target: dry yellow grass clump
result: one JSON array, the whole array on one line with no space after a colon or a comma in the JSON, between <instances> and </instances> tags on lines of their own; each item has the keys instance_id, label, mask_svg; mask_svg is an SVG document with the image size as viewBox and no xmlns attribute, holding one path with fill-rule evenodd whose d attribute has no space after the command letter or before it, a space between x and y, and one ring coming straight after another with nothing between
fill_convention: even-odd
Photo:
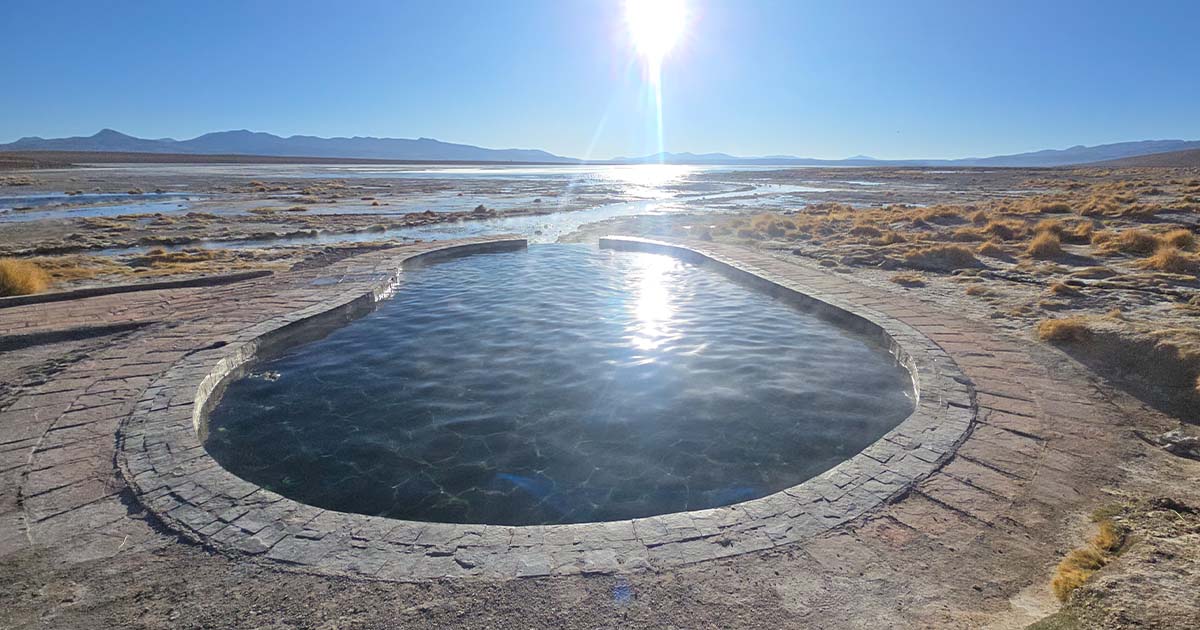
<instances>
[{"instance_id":1,"label":"dry yellow grass clump","mask_svg":"<svg viewBox=\"0 0 1200 630\"><path fill-rule=\"evenodd\" d=\"M1052 233L1062 242L1082 244L1090 242L1094 229L1093 222L1086 220L1072 224L1056 219L1045 219L1038 222L1034 228L1034 233Z\"/></svg>"},{"instance_id":2,"label":"dry yellow grass clump","mask_svg":"<svg viewBox=\"0 0 1200 630\"><path fill-rule=\"evenodd\" d=\"M996 258L1001 258L1007 255L1005 251L1000 245L990 241L984 243L977 248L976 252L980 255Z\"/></svg>"},{"instance_id":3,"label":"dry yellow grass clump","mask_svg":"<svg viewBox=\"0 0 1200 630\"><path fill-rule=\"evenodd\" d=\"M891 282L907 287L917 287L926 285L926 278L920 274L908 272L895 273L890 277Z\"/></svg>"},{"instance_id":4,"label":"dry yellow grass clump","mask_svg":"<svg viewBox=\"0 0 1200 630\"><path fill-rule=\"evenodd\" d=\"M1051 259L1058 258L1064 255L1060 239L1054 232L1048 231L1039 232L1031 242L1026 251L1031 257L1042 259Z\"/></svg>"},{"instance_id":5,"label":"dry yellow grass clump","mask_svg":"<svg viewBox=\"0 0 1200 630\"><path fill-rule=\"evenodd\" d=\"M904 256L905 263L916 268L935 270L949 270L974 267L979 264L977 259L970 249L960 245L934 245L908 251Z\"/></svg>"},{"instance_id":6,"label":"dry yellow grass clump","mask_svg":"<svg viewBox=\"0 0 1200 630\"><path fill-rule=\"evenodd\" d=\"M1158 248L1154 254L1138 262L1138 266L1148 269L1179 274L1195 274L1200 266L1196 256L1183 253L1177 247L1167 245Z\"/></svg>"},{"instance_id":7,"label":"dry yellow grass clump","mask_svg":"<svg viewBox=\"0 0 1200 630\"><path fill-rule=\"evenodd\" d=\"M990 221L983 229L984 233L1001 240L1013 240L1024 234L1024 226L1018 223L1007 221Z\"/></svg>"},{"instance_id":8,"label":"dry yellow grass clump","mask_svg":"<svg viewBox=\"0 0 1200 630\"><path fill-rule=\"evenodd\" d=\"M848 232L853 235L875 238L880 238L883 234L881 230L873 226L862 224L858 224Z\"/></svg>"},{"instance_id":9,"label":"dry yellow grass clump","mask_svg":"<svg viewBox=\"0 0 1200 630\"><path fill-rule=\"evenodd\" d=\"M1159 239L1147 230L1136 229L1128 229L1116 234L1109 232L1097 233L1092 240L1093 244L1100 246L1103 251L1147 255L1153 253L1160 245Z\"/></svg>"},{"instance_id":10,"label":"dry yellow grass clump","mask_svg":"<svg viewBox=\"0 0 1200 630\"><path fill-rule=\"evenodd\" d=\"M1038 325L1037 332L1040 339L1050 342L1085 342L1091 338L1092 332L1085 319L1075 317L1042 320Z\"/></svg>"},{"instance_id":11,"label":"dry yellow grass clump","mask_svg":"<svg viewBox=\"0 0 1200 630\"><path fill-rule=\"evenodd\" d=\"M760 214L752 217L750 225L753 231L764 234L770 237L779 237L783 236L790 230L796 229L795 223L786 217L770 214Z\"/></svg>"},{"instance_id":12,"label":"dry yellow grass clump","mask_svg":"<svg viewBox=\"0 0 1200 630\"><path fill-rule=\"evenodd\" d=\"M974 284L966 287L965 292L967 295L981 297L994 295L994 292L984 286L978 284Z\"/></svg>"},{"instance_id":13,"label":"dry yellow grass clump","mask_svg":"<svg viewBox=\"0 0 1200 630\"><path fill-rule=\"evenodd\" d=\"M49 277L52 284L65 283L89 279L104 275L122 275L129 272L129 268L116 262L111 257L77 254L40 257L31 258L30 262L43 270Z\"/></svg>"},{"instance_id":14,"label":"dry yellow grass clump","mask_svg":"<svg viewBox=\"0 0 1200 630\"><path fill-rule=\"evenodd\" d=\"M1054 295L1065 296L1075 296L1080 295L1080 291L1072 286L1062 282L1055 282L1049 286L1048 291Z\"/></svg>"},{"instance_id":15,"label":"dry yellow grass clump","mask_svg":"<svg viewBox=\"0 0 1200 630\"><path fill-rule=\"evenodd\" d=\"M871 240L869 244L876 246L883 246L907 242L907 239L899 233L893 230L884 230L879 237Z\"/></svg>"},{"instance_id":16,"label":"dry yellow grass clump","mask_svg":"<svg viewBox=\"0 0 1200 630\"><path fill-rule=\"evenodd\" d=\"M167 251L162 248L153 248L145 253L141 258L136 261L136 264L163 265L197 263L213 260L216 256L215 252L201 248L187 248L176 251Z\"/></svg>"},{"instance_id":17,"label":"dry yellow grass clump","mask_svg":"<svg viewBox=\"0 0 1200 630\"><path fill-rule=\"evenodd\" d=\"M38 266L27 261L11 258L0 258L0 297L32 294L43 291L48 287L50 282L48 274Z\"/></svg>"},{"instance_id":18,"label":"dry yellow grass clump","mask_svg":"<svg viewBox=\"0 0 1200 630\"><path fill-rule=\"evenodd\" d=\"M1056 597L1061 601L1065 601L1073 591L1083 585L1090 576L1110 562L1111 556L1119 550L1123 542L1123 536L1111 519L1106 519L1099 522L1099 531L1089 542L1087 546L1072 550L1057 566L1051 585Z\"/></svg>"},{"instance_id":19,"label":"dry yellow grass clump","mask_svg":"<svg viewBox=\"0 0 1200 630\"><path fill-rule=\"evenodd\" d=\"M1161 240L1163 244L1183 250L1193 250L1196 246L1196 239L1194 234L1188 229L1180 228L1168 232L1162 235Z\"/></svg>"}]
</instances>

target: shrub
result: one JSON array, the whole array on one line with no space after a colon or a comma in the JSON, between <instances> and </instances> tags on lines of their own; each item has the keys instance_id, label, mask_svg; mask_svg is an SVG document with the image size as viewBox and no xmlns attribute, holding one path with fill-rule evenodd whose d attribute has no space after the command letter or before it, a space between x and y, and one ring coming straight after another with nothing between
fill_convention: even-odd
<instances>
[{"instance_id":1,"label":"shrub","mask_svg":"<svg viewBox=\"0 0 1200 630\"><path fill-rule=\"evenodd\" d=\"M1085 342L1091 339L1092 332L1086 321L1081 318L1073 317L1058 319L1048 319L1040 322L1037 329L1038 337L1044 341L1062 343Z\"/></svg>"},{"instance_id":2,"label":"shrub","mask_svg":"<svg viewBox=\"0 0 1200 630\"><path fill-rule=\"evenodd\" d=\"M1044 259L1052 259L1060 257L1064 254L1059 238L1052 232L1040 232L1033 240L1026 250L1029 255L1035 258Z\"/></svg>"},{"instance_id":3,"label":"shrub","mask_svg":"<svg viewBox=\"0 0 1200 630\"><path fill-rule=\"evenodd\" d=\"M936 245L908 251L904 256L904 261L910 266L923 269L938 270L950 270L964 268L977 267L979 263L974 254L966 247L959 245Z\"/></svg>"},{"instance_id":4,"label":"shrub","mask_svg":"<svg viewBox=\"0 0 1200 630\"><path fill-rule=\"evenodd\" d=\"M38 266L27 261L10 258L0 258L0 297L7 296L27 295L44 291L50 284L49 278L45 271Z\"/></svg>"}]
</instances>

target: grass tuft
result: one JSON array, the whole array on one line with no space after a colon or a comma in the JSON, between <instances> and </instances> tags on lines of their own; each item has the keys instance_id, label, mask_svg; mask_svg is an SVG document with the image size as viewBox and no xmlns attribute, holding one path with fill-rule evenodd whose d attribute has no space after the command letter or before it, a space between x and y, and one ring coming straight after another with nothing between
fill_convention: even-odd
<instances>
[{"instance_id":1,"label":"grass tuft","mask_svg":"<svg viewBox=\"0 0 1200 630\"><path fill-rule=\"evenodd\" d=\"M1195 274L1200 266L1194 255L1185 254L1174 246L1166 245L1161 247L1152 255L1138 262L1138 266L1147 269L1179 274Z\"/></svg>"},{"instance_id":2,"label":"grass tuft","mask_svg":"<svg viewBox=\"0 0 1200 630\"><path fill-rule=\"evenodd\" d=\"M1075 342L1085 342L1091 339L1092 332L1086 321L1081 318L1071 317L1067 318L1042 320L1039 324L1037 329L1038 337L1044 341L1062 343Z\"/></svg>"},{"instance_id":3,"label":"grass tuft","mask_svg":"<svg viewBox=\"0 0 1200 630\"><path fill-rule=\"evenodd\" d=\"M984 286L978 284L974 284L966 287L965 292L967 295L979 297L990 296L994 295L994 292Z\"/></svg>"},{"instance_id":4,"label":"grass tuft","mask_svg":"<svg viewBox=\"0 0 1200 630\"><path fill-rule=\"evenodd\" d=\"M1104 519L1099 522L1099 531L1090 541L1093 547L1105 553L1114 553L1119 550L1123 543L1124 539L1122 532L1116 526L1112 520L1108 519Z\"/></svg>"},{"instance_id":5,"label":"grass tuft","mask_svg":"<svg viewBox=\"0 0 1200 630\"><path fill-rule=\"evenodd\" d=\"M996 243L988 241L984 243L977 248L976 252L980 255L996 258L1004 258L1007 254L1003 247Z\"/></svg>"},{"instance_id":6,"label":"grass tuft","mask_svg":"<svg viewBox=\"0 0 1200 630\"><path fill-rule=\"evenodd\" d=\"M870 244L874 246L883 246L907 242L907 239L899 233L893 230L884 230L878 238L872 240Z\"/></svg>"},{"instance_id":7,"label":"grass tuft","mask_svg":"<svg viewBox=\"0 0 1200 630\"><path fill-rule=\"evenodd\" d=\"M1101 245L1103 249L1122 253L1148 255L1153 253L1160 245L1158 238L1153 234L1143 229L1127 229L1114 236L1110 233L1098 233L1092 243Z\"/></svg>"},{"instance_id":8,"label":"grass tuft","mask_svg":"<svg viewBox=\"0 0 1200 630\"><path fill-rule=\"evenodd\" d=\"M1001 240L1014 240L1024 232L1024 228L1019 224L1011 222L991 221L982 229L984 233Z\"/></svg>"},{"instance_id":9,"label":"grass tuft","mask_svg":"<svg viewBox=\"0 0 1200 630\"><path fill-rule=\"evenodd\" d=\"M934 245L927 247L911 250L905 253L904 260L910 266L922 269L939 270L949 270L979 266L979 262L970 249L960 245Z\"/></svg>"},{"instance_id":10,"label":"grass tuft","mask_svg":"<svg viewBox=\"0 0 1200 630\"><path fill-rule=\"evenodd\" d=\"M42 268L30 262L12 258L0 258L0 297L34 294L44 291L50 284L49 276Z\"/></svg>"},{"instance_id":11,"label":"grass tuft","mask_svg":"<svg viewBox=\"0 0 1200 630\"><path fill-rule=\"evenodd\" d=\"M851 235L862 236L872 238L878 238L884 234L880 229L867 225L857 225L849 231Z\"/></svg>"},{"instance_id":12,"label":"grass tuft","mask_svg":"<svg viewBox=\"0 0 1200 630\"><path fill-rule=\"evenodd\" d=\"M1054 232L1048 231L1038 232L1036 237L1032 240L1026 251L1031 257L1042 259L1054 259L1063 256L1064 252L1059 238Z\"/></svg>"},{"instance_id":13,"label":"grass tuft","mask_svg":"<svg viewBox=\"0 0 1200 630\"><path fill-rule=\"evenodd\" d=\"M1057 566L1051 582L1052 589L1059 601L1066 601L1070 594L1084 584L1094 573L1108 564L1112 556L1120 550L1124 542L1124 536L1112 520L1105 518L1098 523L1099 529L1098 533L1090 539L1087 546L1071 550Z\"/></svg>"},{"instance_id":14,"label":"grass tuft","mask_svg":"<svg viewBox=\"0 0 1200 630\"><path fill-rule=\"evenodd\" d=\"M894 273L890 278L891 282L907 287L916 287L925 286L926 282L926 278L920 274L909 272Z\"/></svg>"},{"instance_id":15,"label":"grass tuft","mask_svg":"<svg viewBox=\"0 0 1200 630\"><path fill-rule=\"evenodd\" d=\"M1048 288L1049 292L1055 295L1064 296L1076 296L1080 295L1080 291L1072 286L1062 282L1054 282Z\"/></svg>"},{"instance_id":16,"label":"grass tuft","mask_svg":"<svg viewBox=\"0 0 1200 630\"><path fill-rule=\"evenodd\" d=\"M1196 237L1189 229L1180 228L1168 232L1162 235L1161 240L1163 244L1183 250L1193 250L1196 246Z\"/></svg>"}]
</instances>

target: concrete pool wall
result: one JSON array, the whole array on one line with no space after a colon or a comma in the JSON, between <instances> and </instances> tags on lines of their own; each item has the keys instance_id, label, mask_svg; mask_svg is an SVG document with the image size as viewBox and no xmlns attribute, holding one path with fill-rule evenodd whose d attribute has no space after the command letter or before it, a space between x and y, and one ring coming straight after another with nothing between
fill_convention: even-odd
<instances>
[{"instance_id":1,"label":"concrete pool wall","mask_svg":"<svg viewBox=\"0 0 1200 630\"><path fill-rule=\"evenodd\" d=\"M774 548L812 538L905 495L913 485L942 466L969 434L977 413L974 388L950 356L923 333L885 312L854 303L851 293L833 286L822 288L764 270L696 244L675 244L612 236L601 240L602 247L666 253L702 264L797 304L856 332L876 335L911 373L917 398L915 412L871 446L815 478L766 497L719 508L611 522L534 526L464 525L405 521L325 510L302 504L242 480L218 465L203 447L204 416L225 383L262 356L304 342L364 313L393 289L401 268L438 257L524 247L524 239L500 238L426 244L422 250L400 256L383 252L361 257L354 271L332 280L345 289L335 299L297 301L290 313L255 324L232 339L188 354L149 387L118 433L118 463L139 500L168 527L193 541L228 553L256 555L308 571L390 580L417 580L475 576L504 578L582 573L610 573L664 568Z\"/></svg>"}]
</instances>

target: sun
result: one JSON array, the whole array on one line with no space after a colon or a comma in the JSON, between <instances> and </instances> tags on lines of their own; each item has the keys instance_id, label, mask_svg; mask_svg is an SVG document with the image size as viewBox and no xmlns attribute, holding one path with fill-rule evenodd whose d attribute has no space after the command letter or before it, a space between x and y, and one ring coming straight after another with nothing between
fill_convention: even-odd
<instances>
[{"instance_id":1,"label":"sun","mask_svg":"<svg viewBox=\"0 0 1200 630\"><path fill-rule=\"evenodd\" d=\"M652 77L656 77L661 68L663 60L683 34L687 18L687 9L685 0L625 0L625 19L635 48L647 65Z\"/></svg>"}]
</instances>

